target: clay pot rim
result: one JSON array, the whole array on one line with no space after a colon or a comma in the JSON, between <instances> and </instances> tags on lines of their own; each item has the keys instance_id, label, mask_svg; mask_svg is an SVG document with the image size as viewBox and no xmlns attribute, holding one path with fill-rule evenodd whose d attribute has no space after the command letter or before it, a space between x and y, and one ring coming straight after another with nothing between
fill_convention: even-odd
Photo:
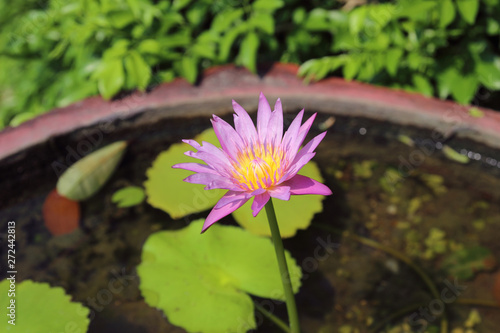
<instances>
[{"instance_id":1,"label":"clay pot rim","mask_svg":"<svg viewBox=\"0 0 500 333\"><path fill-rule=\"evenodd\" d=\"M479 108L485 115L479 119L469 115L468 110L472 107L420 95L338 78L330 78L307 85L297 75L298 66L291 64L274 63L268 68L264 75L260 76L251 73L245 69L230 65L218 66L205 71L199 84L194 86L182 79L162 84L147 93L136 92L119 100L107 101L98 96L91 97L63 108L57 109L26 122L15 128L8 128L0 132L0 161L26 149L45 142L51 137L63 135L102 122L129 118L151 113L160 118L210 116L213 112L222 115L232 112L231 99L235 100L250 112L255 112L259 93L263 91L272 105L277 97L282 99L286 111L299 109L312 110L333 115L362 117L394 123L430 129L445 135L454 129L466 128L457 135L497 149L500 149L500 113L489 109Z\"/></svg>"}]
</instances>

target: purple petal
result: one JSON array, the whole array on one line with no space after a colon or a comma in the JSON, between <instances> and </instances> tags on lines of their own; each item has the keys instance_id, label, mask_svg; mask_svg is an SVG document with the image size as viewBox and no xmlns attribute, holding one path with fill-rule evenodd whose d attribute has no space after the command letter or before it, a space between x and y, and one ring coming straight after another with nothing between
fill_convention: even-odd
<instances>
[{"instance_id":1,"label":"purple petal","mask_svg":"<svg viewBox=\"0 0 500 333\"><path fill-rule=\"evenodd\" d=\"M316 112L301 126L297 136L292 139L291 144L288 151L288 155L290 158L294 158L303 142L310 128L311 127L316 116Z\"/></svg>"},{"instance_id":2,"label":"purple petal","mask_svg":"<svg viewBox=\"0 0 500 333\"><path fill-rule=\"evenodd\" d=\"M283 135L283 113L280 99L276 100L275 110L271 114L268 126L267 137L265 142L270 143L274 145L280 143Z\"/></svg>"},{"instance_id":3,"label":"purple petal","mask_svg":"<svg viewBox=\"0 0 500 333\"><path fill-rule=\"evenodd\" d=\"M189 151L185 152L185 155L195 158L203 160L206 164L210 166L214 169L221 174L224 174L228 176L231 174L232 166L227 155L220 149L212 144L207 142L203 142L203 146L198 147L198 152Z\"/></svg>"},{"instance_id":4,"label":"purple petal","mask_svg":"<svg viewBox=\"0 0 500 333\"><path fill-rule=\"evenodd\" d=\"M204 164L194 163L178 163L180 164L173 165L172 168L184 169L185 170L196 172L205 173L209 173L218 174L216 170L215 170L209 166Z\"/></svg>"},{"instance_id":5,"label":"purple petal","mask_svg":"<svg viewBox=\"0 0 500 333\"><path fill-rule=\"evenodd\" d=\"M255 218L261 210L269 200L270 199L270 195L266 192L263 193L254 197L254 200L251 207L252 211L252 214Z\"/></svg>"},{"instance_id":6,"label":"purple petal","mask_svg":"<svg viewBox=\"0 0 500 333\"><path fill-rule=\"evenodd\" d=\"M238 133L242 139L246 144L254 144L257 140L257 132L254 125L252 120L246 111L237 103L233 100L232 102L235 113L234 118L235 128Z\"/></svg>"},{"instance_id":7,"label":"purple petal","mask_svg":"<svg viewBox=\"0 0 500 333\"><path fill-rule=\"evenodd\" d=\"M301 156L300 159L296 160L289 168L287 172L282 178L278 184L290 179L296 175L304 165L308 163L315 155L316 153L312 152L314 153L308 153Z\"/></svg>"},{"instance_id":8,"label":"purple petal","mask_svg":"<svg viewBox=\"0 0 500 333\"><path fill-rule=\"evenodd\" d=\"M217 189L215 188L234 190L238 190L239 188L231 182L228 178L221 176L217 174L205 173L198 173L191 175L184 179L184 181L191 183L207 185L205 189Z\"/></svg>"},{"instance_id":9,"label":"purple petal","mask_svg":"<svg viewBox=\"0 0 500 333\"><path fill-rule=\"evenodd\" d=\"M199 143L194 140L190 139L184 139L182 140L185 144L186 143L190 145L197 150L201 147Z\"/></svg>"},{"instance_id":10,"label":"purple petal","mask_svg":"<svg viewBox=\"0 0 500 333\"><path fill-rule=\"evenodd\" d=\"M332 193L330 189L325 185L315 180L305 176L297 175L282 184L283 185L290 186L290 191L292 195L305 195L309 194L326 195L331 195Z\"/></svg>"},{"instance_id":11,"label":"purple petal","mask_svg":"<svg viewBox=\"0 0 500 333\"><path fill-rule=\"evenodd\" d=\"M234 211L242 206L248 200L242 192L241 198L233 201L219 208L214 207L207 217L204 224L202 229L202 233L206 231L209 227L222 218L228 215Z\"/></svg>"},{"instance_id":12,"label":"purple petal","mask_svg":"<svg viewBox=\"0 0 500 333\"><path fill-rule=\"evenodd\" d=\"M257 129L259 138L261 143L264 143L267 135L268 128L269 122L271 115L271 109L269 103L261 91L259 101L257 117Z\"/></svg>"},{"instance_id":13,"label":"purple petal","mask_svg":"<svg viewBox=\"0 0 500 333\"><path fill-rule=\"evenodd\" d=\"M246 192L232 191L230 190L219 200L215 206L215 208L220 208L233 202L236 201L240 200L245 197L247 200L252 196Z\"/></svg>"},{"instance_id":14,"label":"purple petal","mask_svg":"<svg viewBox=\"0 0 500 333\"><path fill-rule=\"evenodd\" d=\"M315 137L311 140L299 151L294 160L291 164L295 163L295 161L299 159L304 155L308 153L312 153L323 139L325 136L327 132L323 132Z\"/></svg>"},{"instance_id":15,"label":"purple petal","mask_svg":"<svg viewBox=\"0 0 500 333\"><path fill-rule=\"evenodd\" d=\"M304 112L302 109L292 122L289 127L287 131L285 132L282 143L283 147L287 152L288 153L292 144L293 140L297 137L300 129L302 119Z\"/></svg>"},{"instance_id":16,"label":"purple petal","mask_svg":"<svg viewBox=\"0 0 500 333\"><path fill-rule=\"evenodd\" d=\"M291 193L290 192L290 187L288 186L277 186L272 189L273 190L268 190L269 193L271 197L276 198L282 200L288 201L290 198Z\"/></svg>"},{"instance_id":17,"label":"purple petal","mask_svg":"<svg viewBox=\"0 0 500 333\"><path fill-rule=\"evenodd\" d=\"M211 121L216 135L220 143L222 148L233 160L237 160L237 156L239 151L243 150L244 144L240 136L230 124L213 114L213 118Z\"/></svg>"}]
</instances>

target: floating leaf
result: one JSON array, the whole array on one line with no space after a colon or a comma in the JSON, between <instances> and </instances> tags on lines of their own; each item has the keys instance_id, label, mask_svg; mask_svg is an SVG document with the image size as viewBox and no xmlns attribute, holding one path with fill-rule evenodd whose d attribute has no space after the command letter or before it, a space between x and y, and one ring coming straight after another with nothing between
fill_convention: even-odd
<instances>
[{"instance_id":1,"label":"floating leaf","mask_svg":"<svg viewBox=\"0 0 500 333\"><path fill-rule=\"evenodd\" d=\"M289 201L277 200L273 200L276 213L282 238L286 238L293 237L299 229L304 229L308 228L312 221L314 214L322 211L322 201L325 196L313 195L296 195L291 197ZM233 216L240 225L256 235L271 236L266 213L263 211L255 217L252 216L251 204L253 200L250 200L240 208L233 212ZM310 162L301 169L300 174L312 178L320 182L324 182L317 166L314 162Z\"/></svg>"},{"instance_id":2,"label":"floating leaf","mask_svg":"<svg viewBox=\"0 0 500 333\"><path fill-rule=\"evenodd\" d=\"M450 275L459 279L468 279L473 277L476 272L484 270L491 270L496 264L495 260L489 249L479 246L467 248L456 251L444 260L442 266Z\"/></svg>"},{"instance_id":3,"label":"floating leaf","mask_svg":"<svg viewBox=\"0 0 500 333\"><path fill-rule=\"evenodd\" d=\"M80 207L78 202L66 198L58 194L54 188L48 195L43 205L42 212L45 225L52 235L62 235L70 233L79 227L80 213Z\"/></svg>"},{"instance_id":4,"label":"floating leaf","mask_svg":"<svg viewBox=\"0 0 500 333\"><path fill-rule=\"evenodd\" d=\"M125 141L119 141L106 146L86 156L67 169L60 177L57 184L57 190L59 194L72 200L81 201L90 197L100 189L110 177L118 165L125 151L127 144Z\"/></svg>"},{"instance_id":5,"label":"floating leaf","mask_svg":"<svg viewBox=\"0 0 500 333\"><path fill-rule=\"evenodd\" d=\"M183 182L184 179L193 173L182 169L172 169L172 165L180 163L193 162L192 158L183 154L188 150L193 148L187 144L182 143L180 144L173 144L168 150L163 152L157 157L152 166L146 173L148 179L144 184L148 203L156 208L162 209L175 219L183 217L193 213L201 212L213 207L224 194L227 191L221 190L204 190L204 185ZM209 129L194 138L195 141L200 142L204 141L219 146L217 138L213 129Z\"/></svg>"},{"instance_id":6,"label":"floating leaf","mask_svg":"<svg viewBox=\"0 0 500 333\"><path fill-rule=\"evenodd\" d=\"M460 163L464 164L469 162L469 158L465 155L463 155L459 153L452 148L446 145L444 145L442 149L443 154L449 159L454 161Z\"/></svg>"},{"instance_id":7,"label":"floating leaf","mask_svg":"<svg viewBox=\"0 0 500 333\"><path fill-rule=\"evenodd\" d=\"M79 303L71 302L71 297L65 293L64 289L60 287L52 287L46 283L40 283L29 280L20 282L16 281L15 292L15 296L11 297L7 297L10 287L10 280L6 279L0 282L0 306L7 315L3 314L3 319L0 327L5 327L0 331L7 332L30 332L34 333L57 332L87 332L89 324L88 316L90 311ZM7 321L14 319L8 315L15 311L14 326ZM11 304L15 304L15 310L8 309Z\"/></svg>"},{"instance_id":8,"label":"floating leaf","mask_svg":"<svg viewBox=\"0 0 500 333\"><path fill-rule=\"evenodd\" d=\"M137 205L143 202L145 195L144 191L141 187L133 186L129 186L116 191L113 195L111 199L112 202L116 203L118 207L128 207Z\"/></svg>"},{"instance_id":9,"label":"floating leaf","mask_svg":"<svg viewBox=\"0 0 500 333\"><path fill-rule=\"evenodd\" d=\"M162 310L172 324L183 327L189 332L219 333L224 332L237 332L244 323L246 331L256 327L253 303L248 293L261 297L284 300L283 290L277 262L272 244L269 239L256 236L240 228L215 224L205 234L199 235L204 220L196 220L182 230L157 232L149 237L143 246L142 261L137 270L140 277L140 289L147 303ZM286 255L294 292L297 292L300 286L301 271L287 250Z\"/></svg>"}]
</instances>

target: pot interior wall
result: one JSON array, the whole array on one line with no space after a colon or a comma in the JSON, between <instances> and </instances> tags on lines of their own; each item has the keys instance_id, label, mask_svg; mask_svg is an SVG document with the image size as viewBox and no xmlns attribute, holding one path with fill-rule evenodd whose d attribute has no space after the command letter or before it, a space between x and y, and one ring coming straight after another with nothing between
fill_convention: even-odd
<instances>
[{"instance_id":1,"label":"pot interior wall","mask_svg":"<svg viewBox=\"0 0 500 333\"><path fill-rule=\"evenodd\" d=\"M316 246L318 237L329 237L338 244L338 250L317 264L318 268L309 272L297 297L305 332L330 332L332 327L349 326L365 331L370 322L379 323L407 305L427 299L425 287L408 266L385 253L328 230L349 231L375 240L412 258L442 287L442 280L453 278L442 272L441 259L459 248L479 245L489 249L496 258L500 257L499 229L500 171L500 152L453 135L438 139L432 130L378 122L373 120L320 114L310 135L316 135L329 125L328 134L318 149L315 159L334 194L324 200L324 211L315 216L314 225L284 243L299 263L310 257ZM146 171L159 153L183 138L191 138L211 125L207 118L179 118L150 121L142 116L138 117L99 124L40 144L0 162L0 214L4 221L15 220L17 227L17 244L18 280L31 279L62 287L78 301L93 309L90 333L125 330L129 332L185 332L169 324L160 311L148 306L140 295L135 267L139 264L142 245L149 235L157 230L181 228L192 220L206 216L206 212L173 221L167 214L144 203L133 208L118 208L109 200L115 191L126 185L143 186ZM60 170L74 162L77 156L117 140L129 140L129 146L120 167L98 195L82 203L81 228L69 235L53 237L45 227L41 211L46 195L55 187ZM463 283L468 289L464 297L491 300L494 271L488 267ZM107 304L92 304L94 298L116 274L127 277L127 286ZM449 305L451 327L463 327L472 307L457 304ZM500 323L498 309L486 307L480 310L483 332L493 331ZM472 157L468 164L460 164L447 158L440 147L443 142L459 152L463 150ZM436 230L443 233L438 240L445 249L441 254L429 236ZM275 332L270 323L262 323L258 332ZM410 312L394 319L394 326L408 319ZM286 318L284 306L276 305L275 313ZM427 181L426 175L436 175L443 183ZM401 135L412 139L413 147L401 142ZM286 114L287 125L292 121L294 111ZM223 222L235 224L231 217Z\"/></svg>"}]
</instances>

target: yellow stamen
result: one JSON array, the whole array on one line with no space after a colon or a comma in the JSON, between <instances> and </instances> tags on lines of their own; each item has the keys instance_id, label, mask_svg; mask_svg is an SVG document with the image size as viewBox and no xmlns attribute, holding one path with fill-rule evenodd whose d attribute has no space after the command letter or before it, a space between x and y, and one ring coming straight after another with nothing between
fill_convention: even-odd
<instances>
[{"instance_id":1,"label":"yellow stamen","mask_svg":"<svg viewBox=\"0 0 500 333\"><path fill-rule=\"evenodd\" d=\"M244 189L249 190L266 189L275 185L282 178L285 168L283 159L284 155L280 146L274 146L269 144L265 146L259 143L238 153L237 160L233 164L234 169L233 173L234 181Z\"/></svg>"}]
</instances>

